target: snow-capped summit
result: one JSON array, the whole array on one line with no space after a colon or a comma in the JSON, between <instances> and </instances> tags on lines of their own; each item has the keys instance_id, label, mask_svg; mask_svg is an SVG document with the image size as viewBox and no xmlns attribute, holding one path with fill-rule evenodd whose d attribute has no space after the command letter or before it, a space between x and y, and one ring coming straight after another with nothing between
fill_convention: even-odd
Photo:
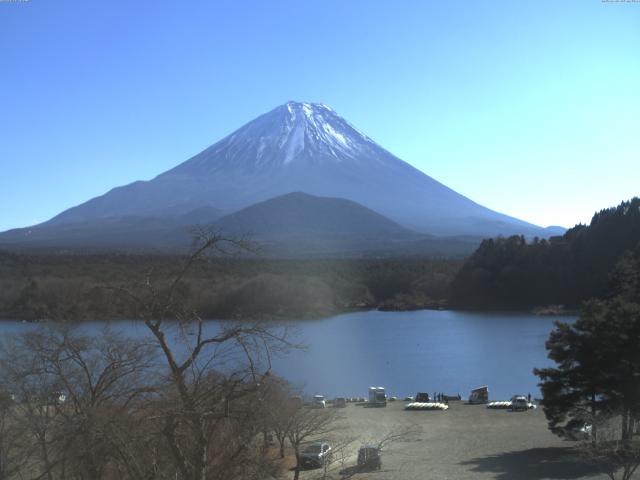
<instances>
[{"instance_id":1,"label":"snow-capped summit","mask_svg":"<svg viewBox=\"0 0 640 480\"><path fill-rule=\"evenodd\" d=\"M378 158L375 143L351 125L330 108L323 104L290 101L259 117L212 146L191 160L168 172L172 174L198 171L201 175L222 170L247 168L263 170L295 163L313 163L351 161L374 161Z\"/></svg>"},{"instance_id":2,"label":"snow-capped summit","mask_svg":"<svg viewBox=\"0 0 640 480\"><path fill-rule=\"evenodd\" d=\"M288 102L258 117L190 159L149 181L140 181L118 188L62 213L46 223L54 225L118 217L162 217L188 214L193 211L213 211L228 214L262 201L292 192L301 192L322 197L334 197L352 200L409 228L422 232L440 235L480 235L517 234L548 236L544 229L488 209L459 194L393 155L360 132L330 108L322 104L301 102Z\"/></svg>"}]
</instances>

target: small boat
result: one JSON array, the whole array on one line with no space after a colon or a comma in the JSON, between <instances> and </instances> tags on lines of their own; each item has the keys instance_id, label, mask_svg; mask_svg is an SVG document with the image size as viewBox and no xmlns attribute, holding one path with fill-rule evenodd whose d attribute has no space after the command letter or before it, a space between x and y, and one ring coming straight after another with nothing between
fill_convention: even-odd
<instances>
[{"instance_id":1,"label":"small boat","mask_svg":"<svg viewBox=\"0 0 640 480\"><path fill-rule=\"evenodd\" d=\"M409 403L405 406L405 410L435 410L444 411L449 409L449 406L447 404L438 402L413 402Z\"/></svg>"},{"instance_id":2,"label":"small boat","mask_svg":"<svg viewBox=\"0 0 640 480\"><path fill-rule=\"evenodd\" d=\"M496 401L487 403L487 408L494 409L513 409L514 405L513 401ZM526 402L526 409L535 409L536 405L530 402Z\"/></svg>"},{"instance_id":3,"label":"small boat","mask_svg":"<svg viewBox=\"0 0 640 480\"><path fill-rule=\"evenodd\" d=\"M509 401L492 401L494 402L490 402L487 404L487 408L492 409L507 409L511 408L513 402Z\"/></svg>"}]
</instances>

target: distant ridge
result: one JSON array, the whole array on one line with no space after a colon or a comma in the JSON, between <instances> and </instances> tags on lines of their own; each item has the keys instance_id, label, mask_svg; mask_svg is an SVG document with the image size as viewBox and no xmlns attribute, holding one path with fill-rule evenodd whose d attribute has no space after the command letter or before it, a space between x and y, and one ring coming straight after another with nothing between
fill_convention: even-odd
<instances>
[{"instance_id":1,"label":"distant ridge","mask_svg":"<svg viewBox=\"0 0 640 480\"><path fill-rule=\"evenodd\" d=\"M116 217L94 220L90 222L66 223L10 231L0 236L0 248L16 249L69 250L92 252L110 250L137 252L149 251L162 252L186 251L191 245L193 230L207 229L230 236L246 237L260 247L261 254L270 257L407 257L459 257L471 253L480 242L480 238L441 238L414 232L365 207L349 200L314 196L299 192L294 192L258 203L221 218L216 218L217 210L206 209L189 212L183 216L164 218L136 217Z\"/></svg>"},{"instance_id":2,"label":"distant ridge","mask_svg":"<svg viewBox=\"0 0 640 480\"><path fill-rule=\"evenodd\" d=\"M254 239L265 246L269 252L276 252L280 255L333 253L343 255L349 253L387 250L425 237L403 227L383 216L350 200L314 196L300 192L294 192L255 204L223 218L216 222L215 226L233 235L241 235L249 232Z\"/></svg>"},{"instance_id":3,"label":"distant ridge","mask_svg":"<svg viewBox=\"0 0 640 480\"><path fill-rule=\"evenodd\" d=\"M379 214L353 201L337 198L318 197L300 192L293 192L256 204L224 217L215 224L228 232L239 234L250 231L259 238L279 238L303 235L315 235L348 238L356 237L387 238L409 237L416 238L420 236Z\"/></svg>"}]
</instances>

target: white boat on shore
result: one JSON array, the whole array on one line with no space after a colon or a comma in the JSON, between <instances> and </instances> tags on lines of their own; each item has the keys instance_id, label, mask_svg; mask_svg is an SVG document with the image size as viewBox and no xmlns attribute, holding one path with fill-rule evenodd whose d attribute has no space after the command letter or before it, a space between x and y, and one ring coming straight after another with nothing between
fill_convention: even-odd
<instances>
[{"instance_id":1,"label":"white boat on shore","mask_svg":"<svg viewBox=\"0 0 640 480\"><path fill-rule=\"evenodd\" d=\"M512 409L513 407L513 402L511 401L492 401L494 402L489 402L486 406L490 409ZM533 403L529 402L527 404L527 408L530 409L535 409L536 407L537 406Z\"/></svg>"},{"instance_id":2,"label":"white boat on shore","mask_svg":"<svg viewBox=\"0 0 640 480\"><path fill-rule=\"evenodd\" d=\"M438 402L412 402L405 405L405 410L438 410L443 411L449 409L449 406L447 404Z\"/></svg>"}]
</instances>

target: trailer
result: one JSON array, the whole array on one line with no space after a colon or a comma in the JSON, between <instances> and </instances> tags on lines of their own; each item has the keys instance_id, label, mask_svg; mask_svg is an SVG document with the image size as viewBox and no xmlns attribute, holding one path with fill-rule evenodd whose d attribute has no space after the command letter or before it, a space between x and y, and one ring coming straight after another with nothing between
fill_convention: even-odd
<instances>
[{"instance_id":1,"label":"trailer","mask_svg":"<svg viewBox=\"0 0 640 480\"><path fill-rule=\"evenodd\" d=\"M489 393L488 386L483 386L472 390L469 398L468 403L473 404L484 404L488 403L489 399Z\"/></svg>"}]
</instances>

